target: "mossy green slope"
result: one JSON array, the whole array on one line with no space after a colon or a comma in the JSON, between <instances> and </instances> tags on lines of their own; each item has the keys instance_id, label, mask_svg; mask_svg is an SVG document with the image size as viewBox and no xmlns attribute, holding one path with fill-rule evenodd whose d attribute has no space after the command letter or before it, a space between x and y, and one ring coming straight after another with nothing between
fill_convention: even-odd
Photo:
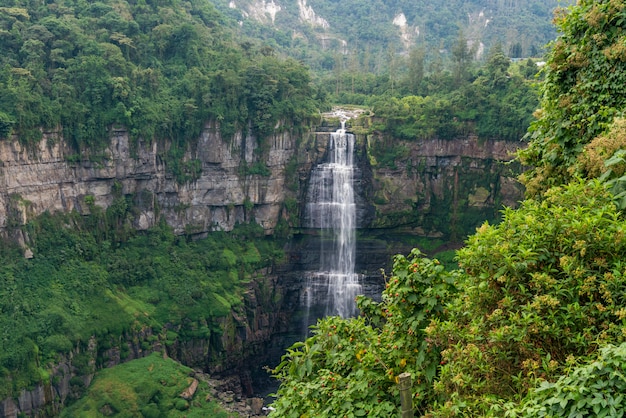
<instances>
[{"instance_id":1,"label":"mossy green slope","mask_svg":"<svg viewBox=\"0 0 626 418\"><path fill-rule=\"evenodd\" d=\"M86 418L107 416L126 417L198 417L229 418L228 414L211 399L208 383L199 380L196 392L191 400L182 399L181 394L189 388L195 378L193 370L165 357L160 353L155 352L149 356L103 370L97 374L85 397L62 411L61 417Z\"/></svg>"}]
</instances>

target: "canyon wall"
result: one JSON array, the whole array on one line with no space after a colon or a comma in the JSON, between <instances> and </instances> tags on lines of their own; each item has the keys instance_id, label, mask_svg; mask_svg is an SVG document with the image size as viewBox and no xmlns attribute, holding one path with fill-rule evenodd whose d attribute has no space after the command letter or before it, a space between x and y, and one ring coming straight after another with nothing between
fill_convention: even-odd
<instances>
[{"instance_id":1,"label":"canyon wall","mask_svg":"<svg viewBox=\"0 0 626 418\"><path fill-rule=\"evenodd\" d=\"M138 211L133 223L136 228L142 230L152 226L162 217L179 234L187 232L200 233L215 230L231 230L236 223L255 220L270 234L275 226L285 197L284 167L295 153L296 138L288 132L277 133L267 139L268 147L260 153L257 138L239 133L231 139L223 139L216 124L207 124L198 141L185 152L183 163L200 163L201 172L194 181L180 182L168 167L166 157L171 144L164 142L131 144L127 130L116 130L112 132L109 146L99 151L90 151L78 156L55 132L46 132L40 142L34 147L21 146L17 140L0 141L0 229L21 225L43 212L73 211L89 213L89 203L106 209L115 199L114 189L124 195L133 195ZM244 167L261 164L263 174L247 174Z\"/></svg>"},{"instance_id":2,"label":"canyon wall","mask_svg":"<svg viewBox=\"0 0 626 418\"><path fill-rule=\"evenodd\" d=\"M231 388L250 396L254 392L252 376L241 368L242 360L261 365L279 356L287 345L303 335L297 312L302 303L303 272L315 270L319 262L319 243L316 232L302 227L304 200L311 168L324 159L332 126L301 134L280 131L264 141L239 133L229 139L220 137L218 125L208 123L199 139L186 150L182 162L199 163L200 170L192 181L180 181L168 165L169 144L165 142L133 143L125 130L113 130L109 146L101 150L78 155L54 132L44 132L43 140L33 147L23 147L16 139L0 142L0 232L20 238L29 258L28 238L20 235L20 226L44 212L71 211L87 214L96 206L107 208L121 195L131 197L134 206L132 223L136 229L145 230L163 219L179 234L203 235L215 230L231 230L237 222L256 221L270 236L281 222L290 226L291 237L286 247L286 262L271 270L263 271L247 286L243 308L220 320L222 334L211 339L169 340L147 329L118 341L117 349L102 349L99 341L94 341L63 359L51 374L51 381L20 393L19 398L0 401L0 417L53 415L64 401L89 382L95 369L84 370L73 360L92 365L97 357L108 366L143 355L165 345L167 353L185 364L216 374L240 376ZM511 153L519 144L501 141L479 141L475 136L452 141L434 140L391 143L402 150L392 161L377 149L375 144L390 141L374 133L360 133L356 125L358 147L356 158L359 176L355 179L356 201L358 208L357 272L365 277L365 293L378 296L382 287L381 267L389 270L392 254L409 251L410 244L393 236L439 237L443 240L460 239L486 219L495 219L502 205L515 205L522 197L522 190L515 180L516 170L504 163L512 159Z\"/></svg>"},{"instance_id":3,"label":"canyon wall","mask_svg":"<svg viewBox=\"0 0 626 418\"><path fill-rule=\"evenodd\" d=\"M166 142L132 143L126 130L114 130L107 148L78 155L54 132L46 132L36 146L24 147L16 139L0 142L0 231L20 226L43 212L76 211L87 215L92 204L107 209L118 194L132 196L135 207L133 227L144 231L164 218L177 234L201 234L216 230L231 230L236 223L254 221L263 227L267 234L272 234L281 217L288 218L291 226L298 229L311 166L322 160L325 155L329 133L325 132L296 134L286 131L274 134L261 146L255 137L238 133L231 139L222 138L217 125L209 123L198 140L184 152L183 163L197 163L200 169L197 176L189 181L180 181L168 165L167 154L171 145ZM376 155L376 143L384 140L377 134L359 134L356 160L361 174L356 180L359 228L371 229L405 228L409 233L426 236L457 237L470 233L475 223L494 218L503 205L514 206L522 197L522 189L515 179L520 167L506 164L520 143L501 141L480 141L474 136L451 141L439 140L393 141L393 147L403 150L390 161Z\"/></svg>"},{"instance_id":4,"label":"canyon wall","mask_svg":"<svg viewBox=\"0 0 626 418\"><path fill-rule=\"evenodd\" d=\"M505 206L515 207L523 197L523 188L516 178L521 172L521 166L513 161L514 153L523 143L497 140L482 141L474 135L454 140L433 139L409 141L388 140L378 135L369 135L367 148L372 172L372 185L368 199L375 206L375 215L370 228L404 228L408 232L419 236L440 237L453 241L461 239L470 234L485 220L493 221L499 218L499 211ZM386 148L382 152L375 142L382 142ZM390 153L396 157L391 161L385 156Z\"/></svg>"}]
</instances>

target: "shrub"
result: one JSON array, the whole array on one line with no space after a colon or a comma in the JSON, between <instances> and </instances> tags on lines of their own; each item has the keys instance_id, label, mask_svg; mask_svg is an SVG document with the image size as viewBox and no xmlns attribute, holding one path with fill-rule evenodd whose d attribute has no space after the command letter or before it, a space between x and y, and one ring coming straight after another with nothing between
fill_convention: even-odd
<instances>
[{"instance_id":1,"label":"shrub","mask_svg":"<svg viewBox=\"0 0 626 418\"><path fill-rule=\"evenodd\" d=\"M438 261L425 258L415 248L409 257L395 256L393 274L389 279L380 304L360 295L357 301L363 315L359 318L345 319L330 317L320 320L313 330L313 336L291 347L283 357L283 361L272 373L281 380L278 399L273 405L276 409L271 416L288 417L327 417L350 416L389 417L398 412L399 402L396 378L400 373L409 372L414 380L411 390L415 407L422 411L428 403L433 401L432 385L439 362L438 351L430 349L423 332L431 318L441 318L444 314L444 301L453 293L456 274L448 273Z\"/></svg>"},{"instance_id":2,"label":"shrub","mask_svg":"<svg viewBox=\"0 0 626 418\"><path fill-rule=\"evenodd\" d=\"M599 182L586 183L578 182L564 187L554 188L547 192L543 201L526 200L519 210L505 209L503 222L497 226L483 225L458 254L460 266L466 271L465 296L456 300L450 307L450 317L447 321L435 322L428 330L428 335L442 350L443 365L437 391L451 402L450 394L456 393L459 401L481 410L489 405L486 397L512 398L524 394L534 383L535 379L554 379L562 373L570 356L584 356L594 352L601 343L621 343L625 337L622 323L626 315L626 269L623 262L626 256L625 223L622 214L616 209L611 196Z\"/></svg>"},{"instance_id":3,"label":"shrub","mask_svg":"<svg viewBox=\"0 0 626 418\"><path fill-rule=\"evenodd\" d=\"M593 362L573 369L572 372L559 378L555 383L544 382L527 396L521 406L508 411L508 416L524 418L551 417L609 417L618 418L624 416L626 409L626 380L624 376L626 372L626 343L618 346L608 345L601 349L599 357Z\"/></svg>"}]
</instances>

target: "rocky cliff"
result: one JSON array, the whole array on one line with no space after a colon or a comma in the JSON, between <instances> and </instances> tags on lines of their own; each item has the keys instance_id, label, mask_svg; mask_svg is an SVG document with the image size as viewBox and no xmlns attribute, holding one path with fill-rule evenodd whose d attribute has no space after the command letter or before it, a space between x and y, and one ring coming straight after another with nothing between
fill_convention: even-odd
<instances>
[{"instance_id":1,"label":"rocky cliff","mask_svg":"<svg viewBox=\"0 0 626 418\"><path fill-rule=\"evenodd\" d=\"M450 141L437 139L409 141L390 141L377 135L371 135L367 137L372 177L372 188L367 199L373 203L376 213L371 228L404 228L414 234L432 237L442 237L448 240L459 240L472 233L476 227L486 220L492 221L497 219L503 206L516 206L523 196L523 189L516 179L521 171L519 164L513 162L514 153L523 143L497 140L483 141L473 136ZM394 155L393 161L388 158L389 154Z\"/></svg>"},{"instance_id":2,"label":"rocky cliff","mask_svg":"<svg viewBox=\"0 0 626 418\"><path fill-rule=\"evenodd\" d=\"M144 355L158 346L166 345L168 354L189 365L217 374L237 372L244 376L228 388L249 396L254 391L251 375L238 369L242 359L254 359L255 364L270 364L294 338L302 336L297 310L301 305L303 272L315 270L320 257L315 231L302 228L301 220L309 174L313 165L322 161L327 150L328 132L293 134L287 131L275 134L261 143L252 136L239 133L230 139L222 138L217 125L208 123L199 139L186 150L182 161L199 163L200 169L192 181L181 182L169 166L168 154L171 144L161 142L133 144L125 130L113 130L109 146L102 150L78 155L54 132L46 132L42 141L32 148L21 146L17 140L0 142L0 230L10 233L19 231L19 226L43 212L68 211L87 213L96 205L105 208L114 203L116 193L131 197L135 207L132 223L139 229L147 229L163 218L179 234L201 235L214 230L230 230L238 222L256 221L271 235L282 221L290 224L293 237L287 247L287 262L273 271L261 271L245 293L244 308L223 319L219 341L156 337L148 329L127 337L111 349L95 340L59 363L51 375L51 382L22 392L19 397L0 402L0 416L33 415L50 415L81 385L89 384L96 356L106 366L122 362L121 351L125 352L125 360ZM392 234L458 238L485 219L494 218L502 204L512 205L521 198L521 190L507 161L518 144L499 141L480 142L477 138L462 138L456 141L392 142L402 150L389 160L375 145L389 140L374 134L358 134L356 190L360 231L357 246L357 271L366 277L366 293L380 294L380 267L389 268L390 256L408 249L406 242L393 242ZM335 127L320 130L333 131Z\"/></svg>"},{"instance_id":3,"label":"rocky cliff","mask_svg":"<svg viewBox=\"0 0 626 418\"><path fill-rule=\"evenodd\" d=\"M160 216L179 233L187 232L200 233L215 230L231 230L237 222L256 221L270 233L276 225L285 195L284 167L295 153L296 138L288 132L277 133L267 140L269 147L261 152L256 138L239 133L229 140L222 138L216 124L207 124L198 141L185 152L183 162L198 161L202 169L195 180L181 183L168 166L166 157L171 144L160 142L132 144L125 130L112 130L110 144L105 149L78 155L54 132L44 132L43 139L34 147L28 148L20 145L17 140L0 142L0 230L19 225L44 212L67 211L76 210L85 214L89 209L88 201L105 209L115 200L113 190L116 186L123 195L134 195L138 210L133 225L140 230L153 226ZM262 174L248 174L243 167L262 166Z\"/></svg>"},{"instance_id":4,"label":"rocky cliff","mask_svg":"<svg viewBox=\"0 0 626 418\"><path fill-rule=\"evenodd\" d=\"M266 140L262 150L254 136L239 133L230 139L223 139L216 124L207 124L198 141L185 152L183 160L200 164L199 173L194 180L181 182L172 172L167 159L170 144L162 142L132 144L126 130L113 130L108 148L78 155L54 132L47 132L35 147L24 147L16 140L0 142L0 231L17 226L44 212L69 211L88 213L90 204L105 208L111 205L116 192L133 196L136 207L134 225L138 229L147 229L163 217L177 234L188 233L199 234L217 230L231 230L237 222L256 221L271 235L279 220L286 201L292 207L283 216L292 216L291 226L299 227L298 212L304 198L311 166L324 158L328 139L328 133L294 135L287 131L275 134ZM506 164L519 144L505 141L480 141L475 136L451 141L433 139L411 142L394 141L393 147L403 150L391 160L382 161L375 145L383 140L375 134L359 135L358 163L361 174L358 180L359 228L392 228L410 226L415 234L438 236L463 235L472 224L470 216L476 221L493 218L503 205L515 205L523 193L515 178L518 169Z\"/></svg>"}]
</instances>

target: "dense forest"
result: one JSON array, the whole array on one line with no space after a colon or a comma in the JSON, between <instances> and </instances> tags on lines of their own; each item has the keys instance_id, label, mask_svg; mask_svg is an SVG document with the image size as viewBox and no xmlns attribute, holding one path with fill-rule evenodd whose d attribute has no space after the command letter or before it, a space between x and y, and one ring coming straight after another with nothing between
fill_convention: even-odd
<instances>
[{"instance_id":1,"label":"dense forest","mask_svg":"<svg viewBox=\"0 0 626 418\"><path fill-rule=\"evenodd\" d=\"M624 258L626 254L624 207L624 91L626 72L622 41L626 27L626 3L614 0L603 2L583 0L557 16L556 23L560 34L549 52L541 96L541 108L527 135L530 145L519 157L533 168L523 176L529 195L518 210L506 209L499 225L483 224L457 254L459 270L447 270L435 259L427 259L417 249L408 256L397 256L381 302L360 298L361 317L354 319L329 318L318 322L312 337L291 347L274 373L282 382L274 416L353 416L389 417L397 410L399 399L397 376L404 372L411 372L413 406L418 415L443 417L448 416L566 417L587 416L623 416L626 406L624 372L625 357L624 308L626 302Z\"/></svg>"},{"instance_id":2,"label":"dense forest","mask_svg":"<svg viewBox=\"0 0 626 418\"><path fill-rule=\"evenodd\" d=\"M100 2L61 0L37 4L16 0L0 8L0 47L3 52L0 58L0 136L6 136L12 130L24 142L39 140L42 129L62 128L64 137L78 149L100 146L108 137L107 131L114 123L126 126L136 140L151 141L161 139L181 141L197 137L207 119L217 120L225 137L249 125L260 138L276 125L279 117L299 125L316 112L317 106L310 88L308 71L296 61L277 59L271 49L249 43L239 45L219 14L208 1L125 2L112 0Z\"/></svg>"},{"instance_id":3,"label":"dense forest","mask_svg":"<svg viewBox=\"0 0 626 418\"><path fill-rule=\"evenodd\" d=\"M243 225L230 233L213 233L207 239L192 241L184 236L175 236L167 225L163 224L143 234L137 234L123 220L132 208L122 196L114 206L86 217L77 214L44 216L26 226L36 258L25 260L18 245L4 242L0 251L2 288L0 292L0 326L3 349L0 355L0 398L6 398L47 378L51 364L78 348L73 363L83 369L78 374L90 374L108 362L111 346L117 346L122 335L141 331L148 327L158 333L142 343L145 350L157 341L168 345L201 337L215 344L224 331L217 321L231 312L243 310L242 293L246 283L253 280L258 270L271 265L282 258L281 242L265 237L259 225ZM95 365L89 361L91 354L87 348L93 336L99 340ZM78 380L75 391L79 396L85 388ZM125 358L130 354L122 349L121 358Z\"/></svg>"},{"instance_id":4,"label":"dense forest","mask_svg":"<svg viewBox=\"0 0 626 418\"><path fill-rule=\"evenodd\" d=\"M477 57L484 58L484 53L500 43L507 55L516 58L540 57L546 43L557 35L550 21L554 8L572 2L553 0L548 1L456 0L441 2L402 0L379 0L375 1L353 0L336 1L316 0L293 2L264 2L248 0L231 1L217 0L215 5L228 17L241 23L240 32L264 41L272 47L304 62L316 72L335 71L345 68L357 69L362 72L383 73L393 69L395 54L405 54L412 49L423 49L429 60L450 60L456 43L460 34L469 40Z\"/></svg>"}]
</instances>

